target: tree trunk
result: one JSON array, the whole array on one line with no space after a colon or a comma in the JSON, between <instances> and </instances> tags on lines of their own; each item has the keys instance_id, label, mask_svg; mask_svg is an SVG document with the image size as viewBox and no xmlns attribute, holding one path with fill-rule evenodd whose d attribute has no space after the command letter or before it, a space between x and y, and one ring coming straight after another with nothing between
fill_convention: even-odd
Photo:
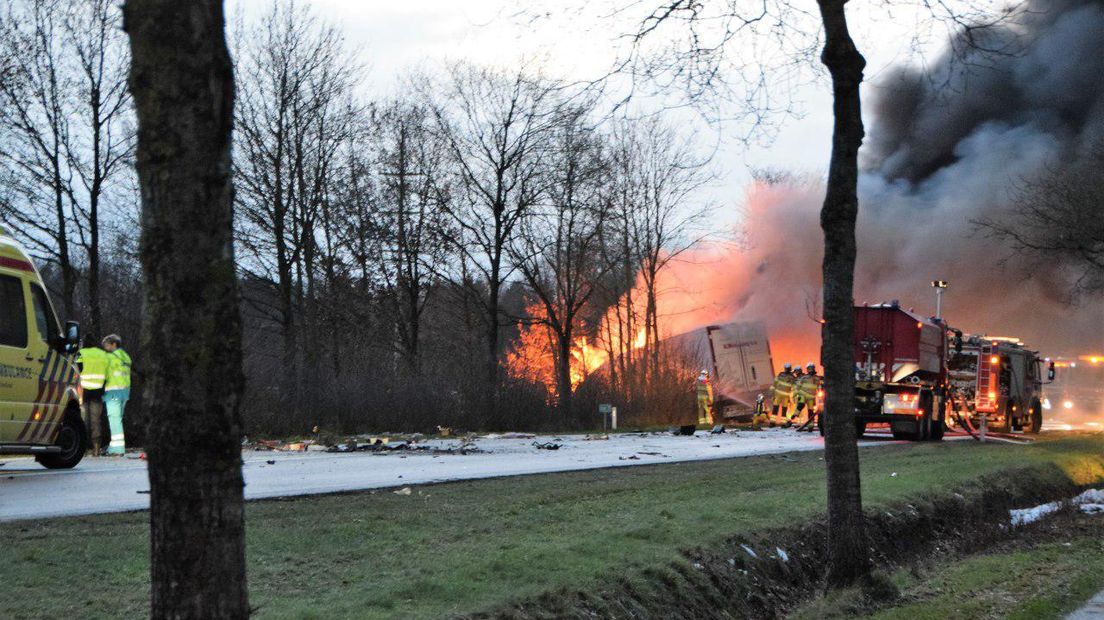
<instances>
[{"instance_id":1,"label":"tree trunk","mask_svg":"<svg viewBox=\"0 0 1104 620\"><path fill-rule=\"evenodd\" d=\"M126 0L123 29L129 34L132 57L130 84L138 120L136 164L141 189L142 223L140 254L145 277L144 349L148 358L143 376L146 402L154 414L149 421L147 450L151 493L151 616L155 618L246 618L249 614L246 585L239 404L243 387L240 322L232 240L231 135L234 92L232 67L224 37L224 19L221 0Z\"/></svg>"},{"instance_id":2,"label":"tree trunk","mask_svg":"<svg viewBox=\"0 0 1104 620\"><path fill-rule=\"evenodd\" d=\"M853 317L853 281L856 252L855 229L858 208L857 189L858 166L857 155L864 136L860 100L860 90L865 62L849 35L845 12L845 0L818 0L826 37L821 59L831 73L834 101L834 122L833 143L826 194L821 214L821 224L825 237L825 253L823 263L824 328L822 358L825 369L825 457L827 473L828 517L828 586L832 588L851 584L869 572L871 564L865 535L860 488L859 461L853 411L854 380L852 355Z\"/></svg>"}]
</instances>

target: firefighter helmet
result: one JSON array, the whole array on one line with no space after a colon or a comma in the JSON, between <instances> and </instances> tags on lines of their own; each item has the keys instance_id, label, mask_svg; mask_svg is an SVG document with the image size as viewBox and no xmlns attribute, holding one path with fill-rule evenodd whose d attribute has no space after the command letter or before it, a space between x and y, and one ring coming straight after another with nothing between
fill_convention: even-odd
<instances>
[{"instance_id":1,"label":"firefighter helmet","mask_svg":"<svg viewBox=\"0 0 1104 620\"><path fill-rule=\"evenodd\" d=\"M792 364L790 363L785 363L783 368L784 368L785 371L791 371L792 369Z\"/></svg>"},{"instance_id":2,"label":"firefighter helmet","mask_svg":"<svg viewBox=\"0 0 1104 620\"><path fill-rule=\"evenodd\" d=\"M816 364L814 362L810 362L806 365L806 369L813 370L817 369L816 368Z\"/></svg>"}]
</instances>

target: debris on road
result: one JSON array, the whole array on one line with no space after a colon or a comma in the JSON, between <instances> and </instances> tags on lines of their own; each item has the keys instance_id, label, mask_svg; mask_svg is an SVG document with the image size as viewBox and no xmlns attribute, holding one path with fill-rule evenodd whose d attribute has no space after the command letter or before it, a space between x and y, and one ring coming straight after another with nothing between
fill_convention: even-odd
<instances>
[{"instance_id":1,"label":"debris on road","mask_svg":"<svg viewBox=\"0 0 1104 620\"><path fill-rule=\"evenodd\" d=\"M395 495L409 496L413 493L410 487L404 487L400 489L393 492Z\"/></svg>"},{"instance_id":2,"label":"debris on road","mask_svg":"<svg viewBox=\"0 0 1104 620\"><path fill-rule=\"evenodd\" d=\"M533 442L533 446L540 450L560 450L561 444L550 441L548 442Z\"/></svg>"}]
</instances>

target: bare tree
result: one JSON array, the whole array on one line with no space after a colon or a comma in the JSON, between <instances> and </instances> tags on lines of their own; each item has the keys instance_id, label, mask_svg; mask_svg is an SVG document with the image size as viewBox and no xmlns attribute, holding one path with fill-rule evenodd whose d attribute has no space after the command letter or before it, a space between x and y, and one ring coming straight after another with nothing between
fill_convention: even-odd
<instances>
[{"instance_id":1,"label":"bare tree","mask_svg":"<svg viewBox=\"0 0 1104 620\"><path fill-rule=\"evenodd\" d=\"M1088 150L1085 156L1046 170L1036 177L1022 180L1008 213L999 218L989 217L974 222L984 233L1007 242L1012 250L1037 263L1057 263L1069 269L1074 275L1071 293L1073 297L1104 290L1104 178L1099 171L1104 170L1104 140L1098 140Z\"/></svg>"},{"instance_id":2,"label":"bare tree","mask_svg":"<svg viewBox=\"0 0 1104 620\"><path fill-rule=\"evenodd\" d=\"M138 115L137 169L142 197L141 259L146 280L144 345L147 355L144 375L146 398L158 413L150 419L147 447L151 493L151 616L155 618L247 618L250 612L247 599L239 405L242 392L241 337L232 230L231 142L234 96L233 69L224 38L222 3L216 0L182 3L171 0L128 0L123 10L133 61L129 82Z\"/></svg>"},{"instance_id":3,"label":"bare tree","mask_svg":"<svg viewBox=\"0 0 1104 620\"><path fill-rule=\"evenodd\" d=\"M74 222L87 257L87 277L90 331L95 334L102 333L103 318L101 292L101 230L105 192L116 176L126 171L133 150L133 132L129 117L131 104L126 86L126 74L129 58L121 30L121 16L115 3L108 0L84 0L71 4L64 16L64 29L74 55L79 76L74 80L74 115L79 121L79 128L71 131L65 146L68 165L80 185L79 190L70 185L67 191L75 213Z\"/></svg>"},{"instance_id":4,"label":"bare tree","mask_svg":"<svg viewBox=\"0 0 1104 620\"><path fill-rule=\"evenodd\" d=\"M544 309L538 320L553 334L557 402L564 419L571 420L573 388L572 359L581 319L607 266L599 249L600 240L610 203L604 196L608 171L604 158L602 137L590 123L588 106L566 106L561 113L562 119L549 139L550 152L545 160L546 197L520 225L517 237L511 247L512 259Z\"/></svg>"},{"instance_id":5,"label":"bare tree","mask_svg":"<svg viewBox=\"0 0 1104 620\"><path fill-rule=\"evenodd\" d=\"M488 385L496 391L500 376L501 339L500 332L504 320L500 303L503 286L514 271L508 260L508 248L522 221L541 196L542 162L545 143L557 120L555 112L558 102L556 85L544 79L527 75L524 70L509 74L489 69L455 64L440 87L440 98L425 97L431 103L438 130L445 140L457 171L459 195L449 213L458 231L457 249L464 255L466 265L475 270L481 282L465 279L457 280L462 284L485 284L486 291L472 291L473 297L480 300L486 334ZM496 409L492 398L490 410Z\"/></svg>"},{"instance_id":6,"label":"bare tree","mask_svg":"<svg viewBox=\"0 0 1104 620\"><path fill-rule=\"evenodd\" d=\"M9 172L3 180L9 184L8 201L0 205L0 215L23 239L40 260L57 267L62 279L61 298L66 314L74 314L79 271L74 245L73 218L65 193L72 179L66 158L66 144L69 139L73 73L66 68L61 32L64 5L56 0L29 0L8 6L0 25L0 53L8 62L7 78L0 82L0 129L4 138L0 156Z\"/></svg>"},{"instance_id":7,"label":"bare tree","mask_svg":"<svg viewBox=\"0 0 1104 620\"><path fill-rule=\"evenodd\" d=\"M312 325L300 315L313 309L319 244L316 236L323 206L336 188L339 148L347 141L354 112L346 103L355 79L356 65L348 58L342 37L334 27L321 23L312 11L291 1L280 0L244 38L239 55L239 101L237 121L240 137L236 171L240 190L236 198L240 204L238 238L246 256L239 266L251 277L272 282L275 304L264 304L265 311L279 326L283 342L281 368L283 399L293 412L298 408L303 385L300 353L315 354L317 347L301 347L301 325ZM251 298L256 308L264 302ZM307 368L317 368L312 359Z\"/></svg>"},{"instance_id":8,"label":"bare tree","mask_svg":"<svg viewBox=\"0 0 1104 620\"><path fill-rule=\"evenodd\" d=\"M378 237L381 243L380 268L385 279L397 333L397 343L408 370L416 376L421 373L422 316L437 281L446 270L451 251L451 228L448 213L451 197L448 175L448 156L444 142L431 126L432 117L423 105L394 102L382 109L376 120L379 128L379 184L383 189L384 206L377 214Z\"/></svg>"},{"instance_id":9,"label":"bare tree","mask_svg":"<svg viewBox=\"0 0 1104 620\"><path fill-rule=\"evenodd\" d=\"M639 345L646 363L643 376L658 368L661 335L659 314L660 274L670 262L700 241L708 231L702 228L711 212L709 206L695 202L695 195L713 179L703 160L695 155L691 135L681 135L657 117L636 121L625 121L619 124L614 135L613 188L615 220L614 229L621 228L625 257L637 270L625 273L629 277L639 277L644 299L626 299L626 323L634 323L636 318L630 315L637 304L642 304L642 341L639 332L629 329L630 338L622 342L633 349Z\"/></svg>"},{"instance_id":10,"label":"bare tree","mask_svg":"<svg viewBox=\"0 0 1104 620\"><path fill-rule=\"evenodd\" d=\"M10 59L9 78L0 82L0 131L6 132L8 148L0 157L9 170L3 182L9 187L10 202L0 205L0 217L14 226L42 259L59 267L62 283L62 299L68 313L75 312L75 299L83 265L86 269L91 332L99 333L102 317L100 293L101 225L105 197L118 176L126 172L134 140L129 121L130 107L124 79L128 60L117 7L104 0L83 0L67 3L44 0L27 0L10 4L0 34L4 55Z\"/></svg>"}]
</instances>

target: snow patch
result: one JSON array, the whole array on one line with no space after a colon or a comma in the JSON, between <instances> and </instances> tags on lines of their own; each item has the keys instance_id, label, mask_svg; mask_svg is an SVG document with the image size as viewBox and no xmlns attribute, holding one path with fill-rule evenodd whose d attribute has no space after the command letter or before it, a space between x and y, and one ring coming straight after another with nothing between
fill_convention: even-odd
<instances>
[{"instance_id":1,"label":"snow patch","mask_svg":"<svg viewBox=\"0 0 1104 620\"><path fill-rule=\"evenodd\" d=\"M1099 512L1104 512L1104 489L1090 489L1068 500L1051 502L1031 508L1010 510L1011 526L1020 526L1032 523L1050 514L1057 512L1065 505L1080 506L1082 511L1088 514L1095 514Z\"/></svg>"}]
</instances>

